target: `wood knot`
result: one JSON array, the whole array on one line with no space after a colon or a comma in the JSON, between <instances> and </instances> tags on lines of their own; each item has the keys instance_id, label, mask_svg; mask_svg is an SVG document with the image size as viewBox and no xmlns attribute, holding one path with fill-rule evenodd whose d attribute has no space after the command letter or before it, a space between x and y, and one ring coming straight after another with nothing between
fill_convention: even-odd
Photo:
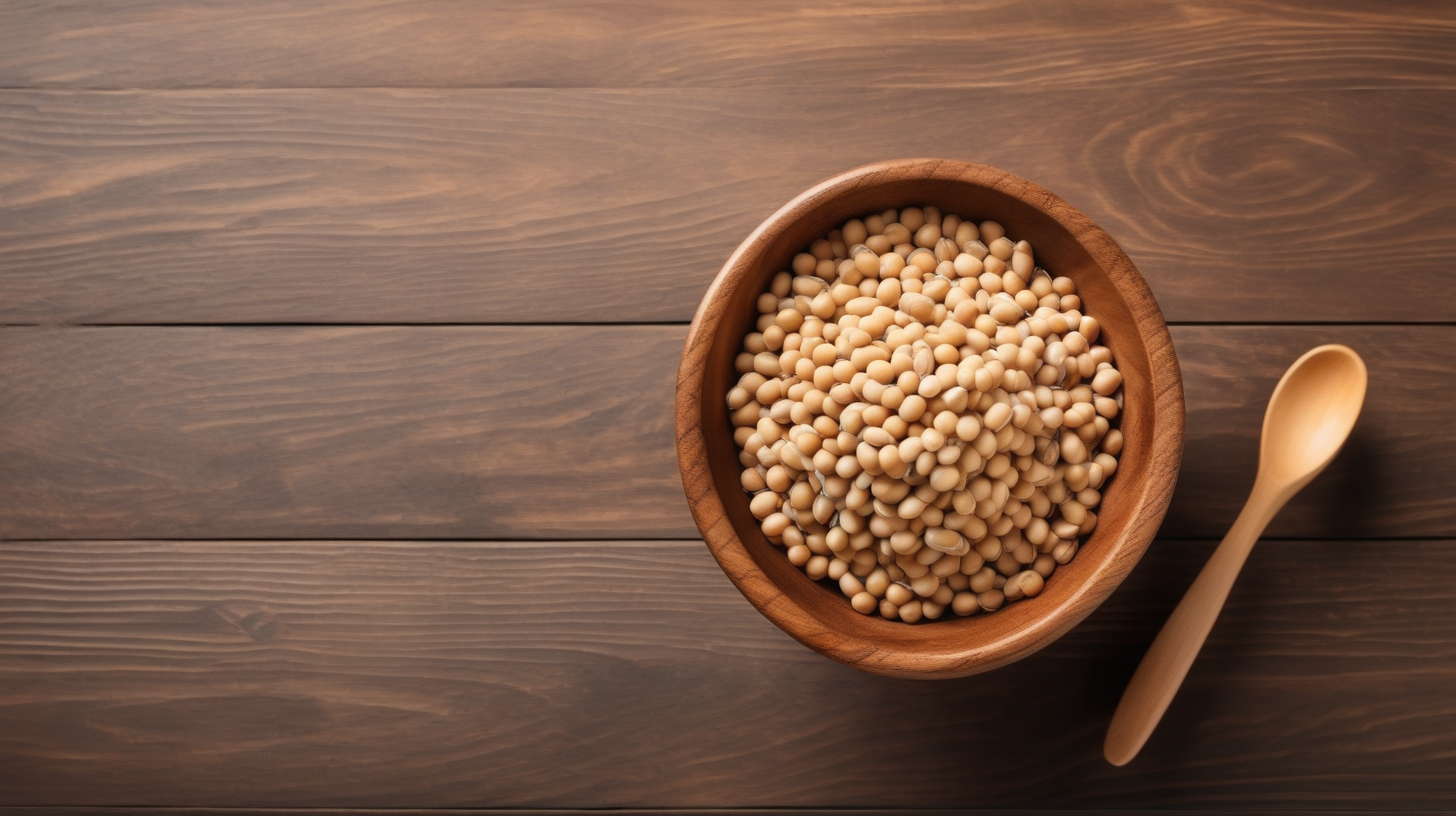
<instances>
[{"instance_id":1,"label":"wood knot","mask_svg":"<svg viewBox=\"0 0 1456 816\"><path fill-rule=\"evenodd\" d=\"M265 610L246 615L238 621L238 625L249 637L258 642L265 642L270 640L277 634L279 626L273 613Z\"/></svg>"}]
</instances>

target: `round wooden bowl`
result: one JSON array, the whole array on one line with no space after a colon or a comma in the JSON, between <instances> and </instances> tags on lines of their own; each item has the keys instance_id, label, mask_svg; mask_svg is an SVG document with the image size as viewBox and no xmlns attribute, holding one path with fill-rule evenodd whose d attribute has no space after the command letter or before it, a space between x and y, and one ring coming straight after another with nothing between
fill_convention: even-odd
<instances>
[{"instance_id":1,"label":"round wooden bowl","mask_svg":"<svg viewBox=\"0 0 1456 816\"><path fill-rule=\"evenodd\" d=\"M844 664L879 674L926 679L962 676L1000 667L1045 647L1089 615L1125 578L1154 538L1172 495L1182 451L1184 408L1180 374L1171 340L1160 312L1144 280L1114 241L1080 212L1045 189L1009 173L987 166L947 160L915 159L876 163L835 176L798 196L761 224L733 253L707 291L690 328L680 366L676 397L676 423L679 463L690 508L706 543L727 575L758 610L798 641ZM1029 240L1042 267L1075 280L1086 313L1094 315L1124 377L1124 406L1119 423L1126 440L1117 472L1104 489L1097 528L1068 565L1059 568L1038 597L1010 604L998 612L959 618L947 609L946 618L913 624L857 614L840 592L809 579L763 536L740 486L740 468L725 398L736 378L733 360L757 316L755 302L775 273L788 268L792 256L848 219L884 209L929 204L970 219L999 221L1014 240Z\"/></svg>"}]
</instances>

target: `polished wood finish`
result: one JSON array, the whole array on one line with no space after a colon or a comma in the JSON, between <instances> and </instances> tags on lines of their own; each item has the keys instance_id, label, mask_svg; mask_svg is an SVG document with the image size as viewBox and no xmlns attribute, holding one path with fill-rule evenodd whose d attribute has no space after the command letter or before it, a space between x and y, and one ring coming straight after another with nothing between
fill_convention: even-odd
<instances>
[{"instance_id":1,"label":"polished wood finish","mask_svg":"<svg viewBox=\"0 0 1456 816\"><path fill-rule=\"evenodd\" d=\"M945 808L1181 808L1213 803L1224 809L1456 809L1450 759L1456 749L1456 541L1267 541L1255 550L1185 687L1138 762L1113 769L1099 755L1107 719L1144 649L1213 548L1213 542L1157 541L1117 593L1072 632L1036 655L993 672L945 682L898 680L851 670L796 644L755 611L724 576L701 542L9 541L0 550L0 803L358 807L777 807L809 801L820 807Z\"/></svg>"},{"instance_id":2,"label":"polished wood finish","mask_svg":"<svg viewBox=\"0 0 1456 816\"><path fill-rule=\"evenodd\" d=\"M419 0L403 5L385 0L329 0L301 5L283 0L119 0L82 8L42 3L14 4L0 26L0 83L7 87L118 88L237 87L620 87L665 86L966 87L1265 87L1296 90L1326 87L1455 88L1456 58L1449 47L1456 32L1448 7L1438 2L1390 2L1375 6L1356 0L1294 5L1247 0L1170 5L1153 0L1073 6L1054 0L1009 3L943 0L904 6L861 0L833 5L765 0L708 6L688 0L650 0L625 6L594 0L511 0L483 3Z\"/></svg>"},{"instance_id":3,"label":"polished wood finish","mask_svg":"<svg viewBox=\"0 0 1456 816\"><path fill-rule=\"evenodd\" d=\"M434 813L613 807L653 813L1006 810L1454 811L1456 427L1446 419L1456 398L1456 163L1456 8L1441 0L1282 2L760 2L125 0L85 4L15 0L0 10L0 815L165 813ZM670 405L687 323L722 261L775 207L820 180L867 162L920 154L998 166L1055 191L1114 237L1146 279L1172 329L1188 403L1183 464L1162 535L1117 592L1068 635L1030 658L976 677L922 683L855 672L796 644L745 602L698 539L677 474ZM1343 453L1271 523L1165 720L1135 764L1112 769L1098 753L1109 717L1139 657L1234 517L1255 476L1261 408L1282 371L1305 350L1328 341L1349 344L1371 364L1368 404Z\"/></svg>"},{"instance_id":4,"label":"polished wood finish","mask_svg":"<svg viewBox=\"0 0 1456 816\"><path fill-rule=\"evenodd\" d=\"M983 89L669 90L306 90L145 93L0 92L0 163L7 184L0 207L0 323L182 323L687 322L724 258L777 206L820 180L859 164L901 156L944 156L999 166L1055 191L1115 237L1147 280L1169 322L1291 323L1329 321L1456 322L1456 173L1448 149L1456 139L1456 110L1445 94L1422 90L1276 92L1109 87L1030 93Z\"/></svg>"},{"instance_id":5,"label":"polished wood finish","mask_svg":"<svg viewBox=\"0 0 1456 816\"><path fill-rule=\"evenodd\" d=\"M690 537L698 533L684 499L671 433L673 389L686 326L565 327L228 327L0 328L0 434L0 536L7 538L264 538L280 536L441 538ZM1369 361L1372 380L1365 410L1343 455L1284 509L1267 531L1272 537L1456 537L1456 426L1431 420L1433 408L1456 400L1445 373L1456 369L1456 327L1366 327L1172 327L1188 404L1184 463L1163 529L1166 535L1217 539L1227 531L1254 481L1262 409L1283 370L1304 351L1335 335ZM566 380L541 376L547 369L568 373Z\"/></svg>"},{"instance_id":6,"label":"polished wood finish","mask_svg":"<svg viewBox=\"0 0 1456 816\"><path fill-rule=\"evenodd\" d=\"M188 807L166 809L167 816L276 816L280 813L316 814L320 816L505 816L584 816L595 811L585 808L376 808L313 808L293 810L271 808ZM54 808L44 807L0 807L0 812L8 816L98 816L115 810L102 806ZM698 808L613 808L614 813L624 816L712 816L732 809L717 807ZM844 809L824 808L770 808L753 808L755 816L825 816L842 813ZM1079 816L1168 816L1187 812L1183 810L1149 809L1128 810L1100 809L1080 811ZM867 816L908 816L912 814L937 815L941 809L913 808L855 808L853 812ZM1049 816L1063 811L1040 809L976 809L977 816ZM1363 816L1383 811L1343 810L1299 810L1300 816ZM1245 816L1265 816L1286 811L1264 809L1231 811L1199 809L1201 816L1235 813ZM1424 814L1450 814L1456 811L1426 810Z\"/></svg>"},{"instance_id":7,"label":"polished wood finish","mask_svg":"<svg viewBox=\"0 0 1456 816\"><path fill-rule=\"evenodd\" d=\"M292 328L113 328L0 330L0 494L0 535L7 537L100 537L287 538L304 534L328 537L524 538L581 537L608 530L618 537L668 537L692 531L673 460L670 411L674 360L681 347L682 328L583 327Z\"/></svg>"},{"instance_id":8,"label":"polished wood finish","mask_svg":"<svg viewBox=\"0 0 1456 816\"><path fill-rule=\"evenodd\" d=\"M1077 210L1041 187L994 167L937 159L913 159L867 165L826 180L787 203L742 242L709 288L690 327L679 369L676 409L678 457L689 505L705 541L724 570L754 606L803 644L858 669L902 677L955 677L997 668L1043 648L1083 619L1115 589L1151 543L1172 495L1183 444L1183 389L1171 340L1147 285L1112 239ZM724 397L735 378L733 362L756 315L755 301L794 254L845 220L870 212L909 205L933 205L972 220L995 219L1017 240L1029 240L1036 249L1038 263L1076 281L1086 312L1097 317L1125 380L1119 426L1126 439L1115 479L1104 489L1097 529L1037 598L990 614L912 625L858 614L840 594L807 578L767 541L749 510Z\"/></svg>"},{"instance_id":9,"label":"polished wood finish","mask_svg":"<svg viewBox=\"0 0 1456 816\"><path fill-rule=\"evenodd\" d=\"M1133 676L1113 716L1103 747L1108 762L1120 766L1130 762L1145 744L1176 694L1213 626L1250 552L1271 520L1288 501L1329 465L1346 441L1357 420L1366 395L1368 376L1364 361L1347 346L1332 344L1314 348L1300 357L1281 378L1268 402L1260 442L1260 460L1254 487L1237 520L1160 631Z\"/></svg>"}]
</instances>

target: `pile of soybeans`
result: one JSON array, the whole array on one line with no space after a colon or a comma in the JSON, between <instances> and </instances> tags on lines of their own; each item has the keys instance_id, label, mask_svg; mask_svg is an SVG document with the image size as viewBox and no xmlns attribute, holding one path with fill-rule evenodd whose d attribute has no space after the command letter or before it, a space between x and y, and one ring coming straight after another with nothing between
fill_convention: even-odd
<instances>
[{"instance_id":1,"label":"pile of soybeans","mask_svg":"<svg viewBox=\"0 0 1456 816\"><path fill-rule=\"evenodd\" d=\"M727 396L752 512L767 537L813 580L832 579L858 612L911 622L940 618L948 608L963 617L1037 595L1096 525L1100 491L1116 470L1123 438L1112 424L1120 412L1122 378L1092 316L1085 315L1073 282L1036 266L1031 245L1012 240L995 221L972 222L926 207L892 210L849 221L793 258L792 270L778 273L757 303L759 317L735 362L740 379Z\"/></svg>"}]
</instances>

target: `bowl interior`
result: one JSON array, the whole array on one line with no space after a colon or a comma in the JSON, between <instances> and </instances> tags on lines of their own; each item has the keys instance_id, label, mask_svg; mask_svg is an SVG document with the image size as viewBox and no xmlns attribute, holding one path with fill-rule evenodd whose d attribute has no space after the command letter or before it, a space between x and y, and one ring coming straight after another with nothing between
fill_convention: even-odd
<instances>
[{"instance_id":1,"label":"bowl interior","mask_svg":"<svg viewBox=\"0 0 1456 816\"><path fill-rule=\"evenodd\" d=\"M808 194L773 217L735 257L710 295L720 300L722 317L704 359L700 422L713 486L738 542L763 578L723 565L758 608L793 636L837 659L872 671L913 676L957 676L996 667L1044 646L1089 613L1113 589L1144 551L1166 507L1167 495L1148 506L1150 466L1154 452L1154 356L1164 350L1150 349L1135 309L1150 310L1156 328L1166 340L1166 329L1140 277L1108 237L1060 199L1028 203L1024 188L1008 191L959 178L872 178L817 196ZM725 398L737 378L732 362L757 316L755 302L775 273L788 268L792 256L848 219L889 208L929 205L974 221L998 220L1013 240L1030 240L1040 267L1075 280L1085 313L1095 317L1124 377L1124 409L1117 423L1126 437L1117 472L1104 489L1098 527L1069 564L1058 568L1040 596L1011 604L997 612L910 625L855 613L842 594L808 578L762 535L739 483L740 468ZM704 531L721 563L731 542L716 542ZM1179 393L1178 451L1173 454L1173 473L1181 450L1181 397ZM1139 514L1155 514L1150 530ZM778 593L756 584L765 578ZM1106 254L1103 241L1117 257L1093 257Z\"/></svg>"}]
</instances>

